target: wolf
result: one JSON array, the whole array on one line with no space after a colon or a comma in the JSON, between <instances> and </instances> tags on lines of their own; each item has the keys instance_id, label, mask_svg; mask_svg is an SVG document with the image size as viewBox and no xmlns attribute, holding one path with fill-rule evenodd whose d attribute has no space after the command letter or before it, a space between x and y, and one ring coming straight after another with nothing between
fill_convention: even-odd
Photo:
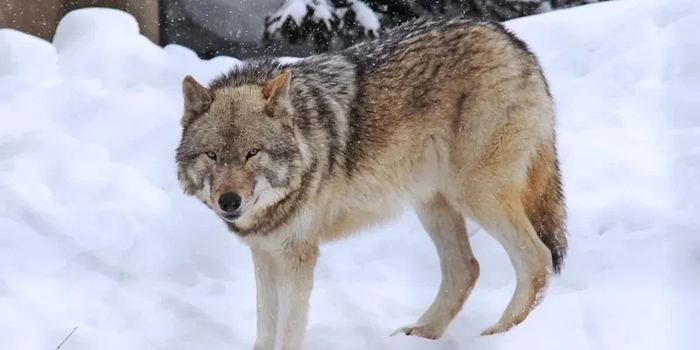
<instances>
[{"instance_id":1,"label":"wolf","mask_svg":"<svg viewBox=\"0 0 700 350\"><path fill-rule=\"evenodd\" d=\"M466 301L480 274L480 267L470 245L464 218L472 218L505 248L518 280L512 298L498 321L480 334L485 335L505 332L522 322L543 299L552 275L560 273L567 252L566 209L556 144L554 101L541 66L526 44L499 23L466 18L418 19L387 31L384 35L343 50L318 54L287 62L267 57L240 63L203 86L189 74L182 80L183 113L181 117L182 136L176 151L177 175L185 194L201 200L251 251L257 294L257 327L254 350L303 348L315 269L320 256L319 246L396 219L408 207L412 207L437 250L441 269L441 285L432 303L416 322L399 328L394 333L433 339L441 338Z\"/></svg>"}]
</instances>

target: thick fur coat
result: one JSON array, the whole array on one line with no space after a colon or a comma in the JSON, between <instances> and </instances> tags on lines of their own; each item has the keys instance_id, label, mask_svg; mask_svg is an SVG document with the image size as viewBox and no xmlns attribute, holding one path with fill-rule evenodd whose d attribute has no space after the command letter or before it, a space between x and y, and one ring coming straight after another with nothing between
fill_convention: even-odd
<instances>
[{"instance_id":1,"label":"thick fur coat","mask_svg":"<svg viewBox=\"0 0 700 350\"><path fill-rule=\"evenodd\" d=\"M399 328L396 332L433 339L440 338L465 303L481 271L471 249L465 223L465 216L477 221L506 249L517 275L517 287L500 320L482 334L504 332L523 321L545 295L551 273L560 271L567 251L566 214L556 147L554 103L538 60L519 39L497 23L466 19L420 20L393 29L381 37L339 52L313 56L285 65L274 60L248 61L202 86L189 75L183 82L184 107L181 143L177 150L178 177L185 192L204 202L251 250L255 267L258 309L256 349L301 349L304 339L314 272L320 245L398 217L406 205L413 207L437 249L441 264L442 284L433 303L416 323Z\"/></svg>"}]
</instances>

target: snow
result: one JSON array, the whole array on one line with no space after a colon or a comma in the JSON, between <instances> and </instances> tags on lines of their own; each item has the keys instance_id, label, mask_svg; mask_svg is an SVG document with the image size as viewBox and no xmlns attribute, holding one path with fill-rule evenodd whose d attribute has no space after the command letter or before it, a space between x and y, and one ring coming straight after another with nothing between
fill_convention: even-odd
<instances>
[{"instance_id":1,"label":"snow","mask_svg":"<svg viewBox=\"0 0 700 350\"><path fill-rule=\"evenodd\" d=\"M325 0L288 0L269 17L275 19L266 29L268 33L273 33L280 29L287 19L291 18L297 26L302 26L304 20L308 14L309 8L313 9L312 21L316 22L323 21L329 31L331 28L331 21L333 17L332 11L333 7Z\"/></svg>"},{"instance_id":2,"label":"snow","mask_svg":"<svg viewBox=\"0 0 700 350\"><path fill-rule=\"evenodd\" d=\"M290 17L297 26L302 26L311 9L312 13L311 20L317 23L322 21L330 32L332 28L331 21L338 19L340 28L344 26L344 16L347 11L351 10L355 13L356 19L360 27L364 30L365 34L372 32L377 33L380 28L380 21L375 12L366 4L359 0L349 0L346 6L334 7L333 4L325 0L286 0L275 12L270 15L271 22L267 24L266 32L272 35L279 30Z\"/></svg>"},{"instance_id":3,"label":"snow","mask_svg":"<svg viewBox=\"0 0 700 350\"><path fill-rule=\"evenodd\" d=\"M371 32L377 33L380 28L380 23L379 19L376 14L368 5L361 1L357 0L349 0L348 2L350 5L351 10L355 13L356 20L361 28L364 28L365 33L367 36Z\"/></svg>"},{"instance_id":4,"label":"snow","mask_svg":"<svg viewBox=\"0 0 700 350\"><path fill-rule=\"evenodd\" d=\"M519 326L504 334L482 337L477 335L498 320L515 286L514 274L504 250L486 233L470 225L473 248L481 264L481 277L463 310L440 341L389 335L398 326L414 322L432 301L440 283L438 257L414 213L408 211L398 222L325 247L317 272L306 342L308 349L651 349L693 350L700 341L696 326L700 320L700 175L700 36L700 3L693 0L621 0L578 7L514 20L507 23L540 57L557 102L559 146L569 211L570 252L562 275L555 277L543 303ZM0 345L0 349L54 349L77 326L61 349L251 349L255 334L255 291L250 253L207 208L181 193L176 180L174 153L180 135L181 81L187 73L204 82L240 61L226 56L203 62L191 50L174 44L162 49L140 36L133 17L113 9L85 9L72 12L62 20L52 43L9 29L0 29Z\"/></svg>"}]
</instances>

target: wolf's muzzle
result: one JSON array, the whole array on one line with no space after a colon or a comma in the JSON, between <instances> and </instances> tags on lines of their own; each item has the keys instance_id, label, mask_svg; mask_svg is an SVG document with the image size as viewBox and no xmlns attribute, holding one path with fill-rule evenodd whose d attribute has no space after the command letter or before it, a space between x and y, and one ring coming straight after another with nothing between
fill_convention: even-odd
<instances>
[{"instance_id":1,"label":"wolf's muzzle","mask_svg":"<svg viewBox=\"0 0 700 350\"><path fill-rule=\"evenodd\" d=\"M218 205L222 211L228 214L233 214L240 208L242 201L241 197L237 194L233 192L227 192L222 195L218 200Z\"/></svg>"}]
</instances>

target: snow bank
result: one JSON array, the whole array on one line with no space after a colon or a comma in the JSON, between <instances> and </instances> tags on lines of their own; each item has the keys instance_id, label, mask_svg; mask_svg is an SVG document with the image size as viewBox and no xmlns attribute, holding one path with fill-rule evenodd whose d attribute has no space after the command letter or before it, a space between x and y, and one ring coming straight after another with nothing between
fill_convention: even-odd
<instances>
[{"instance_id":1,"label":"snow bank","mask_svg":"<svg viewBox=\"0 0 700 350\"><path fill-rule=\"evenodd\" d=\"M699 320L700 206L700 38L700 5L694 0L663 1L611 1L507 22L540 56L557 102L559 143L569 208L570 254L562 275L554 279L545 302L524 323L505 334L485 338L477 335L499 317L515 287L514 274L503 249L483 231L469 232L483 273L467 304L441 341L387 335L397 327L414 321L431 302L440 283L437 255L414 214L408 211L401 220L369 234L324 247L313 297L307 345L310 349L673 349L690 349L700 343L695 327ZM181 193L175 176L174 153L180 135L181 81L187 73L204 82L239 61L224 56L203 62L189 49L174 45L162 49L140 36L134 18L114 9L87 9L71 12L60 24L52 43L8 29L0 30L0 314L0 349L54 349L75 326L79 327L61 349L251 349L255 334L255 295L250 254L203 205Z\"/></svg>"}]
</instances>

